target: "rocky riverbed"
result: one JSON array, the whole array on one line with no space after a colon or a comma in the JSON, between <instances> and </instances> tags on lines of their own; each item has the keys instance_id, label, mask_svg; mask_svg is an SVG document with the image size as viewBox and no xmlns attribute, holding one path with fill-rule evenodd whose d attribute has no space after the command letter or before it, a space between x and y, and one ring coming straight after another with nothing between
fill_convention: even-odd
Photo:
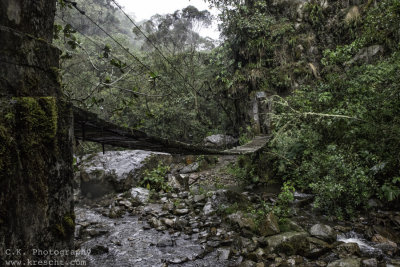
<instances>
[{"instance_id":1,"label":"rocky riverbed","mask_svg":"<svg viewBox=\"0 0 400 267\"><path fill-rule=\"evenodd\" d=\"M102 162L100 154L91 158L94 163L86 161L77 175L77 189L82 185L107 183L113 185L113 180L118 180L118 185L98 196L82 194L77 190L76 199L76 247L91 251L90 255L81 255L82 259L87 261L89 266L288 266L400 266L399 240L400 212L382 211L379 202L374 199L369 216L360 217L351 222L333 221L329 218L314 214L311 209L312 195L296 193L292 209L293 217L280 221L271 213L256 213L262 209L261 203L273 205L277 198L277 192L268 188L243 187L226 171L227 165L235 162L235 157L225 156L208 160L208 164L190 159L174 160L162 154L162 159L172 167L168 179L172 190L168 192L155 192L137 186L134 181L140 181L138 166L152 168L151 164L142 164L135 162L135 168L130 168L124 163L126 170L113 171L113 166L107 165L105 171L93 167L96 162ZM133 153L123 152L124 157ZM124 182L121 176L125 177L129 182ZM95 169L96 176L89 171ZM119 175L118 179L111 176Z\"/></svg>"}]
</instances>

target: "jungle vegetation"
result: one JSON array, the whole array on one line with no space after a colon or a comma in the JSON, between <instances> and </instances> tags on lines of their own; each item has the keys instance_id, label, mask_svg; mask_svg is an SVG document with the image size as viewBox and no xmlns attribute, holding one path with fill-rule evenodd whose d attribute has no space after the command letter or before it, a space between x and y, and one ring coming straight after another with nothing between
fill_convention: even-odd
<instances>
[{"instance_id":1,"label":"jungle vegetation","mask_svg":"<svg viewBox=\"0 0 400 267\"><path fill-rule=\"evenodd\" d=\"M96 112L104 118L125 126L137 128L154 135L195 143L214 133L224 133L238 136L252 136L251 119L248 115L249 101L257 91L265 91L274 108L270 115L272 140L261 156L248 160L240 166L245 172L242 176L250 182L263 183L278 181L288 187L315 195L314 208L342 219L352 217L359 211L368 208L368 199L378 198L390 207L400 203L400 1L393 0L339 1L307 1L300 5L295 1L251 0L208 0L209 4L219 9L220 42L199 35L199 28L208 26L213 18L208 11L201 11L191 6L167 15L155 15L147 21L137 22L126 16L112 0L95 0L71 2L60 0L55 29L56 44L64 52L61 56L64 92L73 103Z\"/></svg>"}]
</instances>

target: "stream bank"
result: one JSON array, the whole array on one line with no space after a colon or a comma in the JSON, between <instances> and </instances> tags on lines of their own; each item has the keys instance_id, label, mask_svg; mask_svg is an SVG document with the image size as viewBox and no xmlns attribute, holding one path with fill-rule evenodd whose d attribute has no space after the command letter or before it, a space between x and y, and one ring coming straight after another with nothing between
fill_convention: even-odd
<instances>
[{"instance_id":1,"label":"stream bank","mask_svg":"<svg viewBox=\"0 0 400 267\"><path fill-rule=\"evenodd\" d=\"M278 191L251 187L242 187L234 177L227 172L227 167L235 162L236 158L232 156L223 156L211 160L205 166L194 159L187 158L178 160L163 156L171 168L169 175L169 183L173 189L168 192L156 192L138 187L133 183L130 188L117 190L123 192L108 192L95 198L76 193L76 248L91 250L90 255L81 255L82 259L87 261L89 266L283 266L400 266L399 252L398 248L399 240L400 213L380 210L379 202L369 216L362 216L351 222L341 222L313 213L311 207L312 195L296 193L295 200L292 204L293 216L281 222L270 212L257 217L257 211L262 210L261 203L273 204L277 198ZM96 173L106 176L96 181L113 183L113 178L108 173L114 173L108 165L102 173L96 168ZM135 172L150 161L137 165L127 173ZM120 175L124 176L124 172L120 170Z\"/></svg>"}]
</instances>

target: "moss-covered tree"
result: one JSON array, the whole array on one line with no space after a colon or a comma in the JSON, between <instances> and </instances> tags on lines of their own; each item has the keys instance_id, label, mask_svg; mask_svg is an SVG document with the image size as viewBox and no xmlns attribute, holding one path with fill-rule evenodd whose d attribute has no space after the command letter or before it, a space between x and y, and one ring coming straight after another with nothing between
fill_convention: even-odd
<instances>
[{"instance_id":1,"label":"moss-covered tree","mask_svg":"<svg viewBox=\"0 0 400 267\"><path fill-rule=\"evenodd\" d=\"M53 26L56 0L40 0L36 1L24 0L4 0L0 4L0 154L0 265L4 266L6 260L42 259L39 255L34 255L33 249L52 250L72 249L73 242L74 222L72 191L72 122L69 105L63 102L58 71L59 50L52 46Z\"/></svg>"}]
</instances>

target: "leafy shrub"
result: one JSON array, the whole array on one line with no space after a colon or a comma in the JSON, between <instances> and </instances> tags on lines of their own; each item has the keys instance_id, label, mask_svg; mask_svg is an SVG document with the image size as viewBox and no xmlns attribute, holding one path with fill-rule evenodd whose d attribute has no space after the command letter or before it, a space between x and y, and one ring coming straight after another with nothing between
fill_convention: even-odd
<instances>
[{"instance_id":1,"label":"leafy shrub","mask_svg":"<svg viewBox=\"0 0 400 267\"><path fill-rule=\"evenodd\" d=\"M290 211L290 206L294 199L294 195L295 189L291 182L285 182L282 187L281 190L280 194L278 195L278 199L276 204L273 209L274 214L281 218L286 217L289 215Z\"/></svg>"},{"instance_id":2,"label":"leafy shrub","mask_svg":"<svg viewBox=\"0 0 400 267\"><path fill-rule=\"evenodd\" d=\"M166 177L166 176L170 169L170 167L162 164L163 163L159 162L158 166L152 170L145 170L143 179L140 183L141 186L145 187L150 190L160 191L162 190L167 192L171 190L171 187L167 184Z\"/></svg>"},{"instance_id":3,"label":"leafy shrub","mask_svg":"<svg viewBox=\"0 0 400 267\"><path fill-rule=\"evenodd\" d=\"M246 184L254 183L259 181L259 176L256 175L256 170L251 158L247 156L240 156L235 164L230 164L227 169L227 172L232 175L240 182Z\"/></svg>"},{"instance_id":4,"label":"leafy shrub","mask_svg":"<svg viewBox=\"0 0 400 267\"><path fill-rule=\"evenodd\" d=\"M400 181L400 177L394 177L391 182L386 182L385 185L384 183L380 189L380 195L379 193L380 198L386 200L390 202L396 200L400 195L400 185L399 187Z\"/></svg>"},{"instance_id":5,"label":"leafy shrub","mask_svg":"<svg viewBox=\"0 0 400 267\"><path fill-rule=\"evenodd\" d=\"M285 181L291 181L295 187L315 194L314 207L326 213L343 218L351 217L367 206L369 198L378 196L383 200L394 201L400 194L396 177L399 177L400 135L400 100L399 96L400 80L400 52L394 52L385 60L373 64L350 67L346 73L327 73L318 86L312 88L303 86L287 99L276 98L275 132L269 148L270 164L276 176ZM337 64L336 60L326 64Z\"/></svg>"}]
</instances>

